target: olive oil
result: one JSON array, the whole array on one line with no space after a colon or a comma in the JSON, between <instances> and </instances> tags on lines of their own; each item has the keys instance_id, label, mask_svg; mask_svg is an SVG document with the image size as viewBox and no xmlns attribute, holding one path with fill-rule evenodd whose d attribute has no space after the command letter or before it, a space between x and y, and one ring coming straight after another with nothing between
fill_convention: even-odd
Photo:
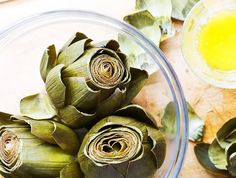
<instances>
[{"instance_id":1,"label":"olive oil","mask_svg":"<svg viewBox=\"0 0 236 178\"><path fill-rule=\"evenodd\" d=\"M210 17L204 25L200 28L198 36L198 49L201 56L210 67L216 69L220 70L229 71L236 70L236 10L230 10L226 11L219 12Z\"/></svg>"}]
</instances>

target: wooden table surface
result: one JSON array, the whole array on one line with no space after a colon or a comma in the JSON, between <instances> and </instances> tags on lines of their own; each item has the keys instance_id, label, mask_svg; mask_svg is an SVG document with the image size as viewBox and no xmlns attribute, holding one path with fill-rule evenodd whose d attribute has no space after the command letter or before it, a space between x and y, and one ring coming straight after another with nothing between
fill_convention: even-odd
<instances>
[{"instance_id":1,"label":"wooden table surface","mask_svg":"<svg viewBox=\"0 0 236 178\"><path fill-rule=\"evenodd\" d=\"M191 71L186 64L182 56L181 51L181 36L182 22L176 21L175 25L177 32L175 36L167 40L161 44L161 48L164 52L170 62L175 70L183 88L187 102L188 100L199 116L204 119L206 125L204 137L204 142L210 143L213 139L217 130L221 127L223 123L233 117L236 117L236 90L222 89L214 87L198 79ZM214 176L206 171L201 167L197 161L193 151L194 143L189 142L189 144L184 166L181 173L181 178L217 178L217 176ZM119 14L117 10L117 17L120 17L130 11L131 5L125 9ZM17 4L20 0L15 2ZM108 14L113 12L109 11Z\"/></svg>"}]
</instances>

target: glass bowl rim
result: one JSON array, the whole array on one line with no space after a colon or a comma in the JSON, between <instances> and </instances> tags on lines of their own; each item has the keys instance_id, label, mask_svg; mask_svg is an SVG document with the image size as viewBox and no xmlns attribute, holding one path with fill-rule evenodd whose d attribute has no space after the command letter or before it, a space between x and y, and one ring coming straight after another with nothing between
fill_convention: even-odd
<instances>
[{"instance_id":1,"label":"glass bowl rim","mask_svg":"<svg viewBox=\"0 0 236 178\"><path fill-rule=\"evenodd\" d=\"M179 122L177 130L179 135L178 142L178 146L179 146L176 159L171 167L168 171L168 176L178 177L182 168L185 157L188 144L188 115L185 97L182 88L175 72L162 51L150 40L146 38L143 34L130 25L114 18L95 12L83 10L67 9L61 9L57 10L52 10L39 13L26 17L7 27L0 31L0 41L4 40L10 33L31 23L49 16L64 15L70 13L78 15L82 19L92 21L99 21L102 25L108 23L109 27L111 27L122 30L134 38L137 43L147 52L148 52L151 58L156 62L165 78L171 91L172 95L175 105L177 122ZM160 61L155 60L157 57Z\"/></svg>"}]
</instances>

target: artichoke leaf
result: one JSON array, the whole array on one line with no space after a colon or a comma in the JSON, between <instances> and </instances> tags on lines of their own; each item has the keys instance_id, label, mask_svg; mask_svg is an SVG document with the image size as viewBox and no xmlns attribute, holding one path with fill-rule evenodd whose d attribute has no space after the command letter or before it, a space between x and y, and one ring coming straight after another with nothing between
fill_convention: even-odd
<instances>
[{"instance_id":1,"label":"artichoke leaf","mask_svg":"<svg viewBox=\"0 0 236 178\"><path fill-rule=\"evenodd\" d=\"M229 157L228 166L228 170L231 176L232 175L234 177L236 177L236 152L235 152Z\"/></svg>"},{"instance_id":2,"label":"artichoke leaf","mask_svg":"<svg viewBox=\"0 0 236 178\"><path fill-rule=\"evenodd\" d=\"M56 50L54 45L52 45L48 47L45 51L42 57L40 65L40 71L41 77L45 83L49 70L50 71L54 66L55 68L55 66L57 62L57 57Z\"/></svg>"},{"instance_id":3,"label":"artichoke leaf","mask_svg":"<svg viewBox=\"0 0 236 178\"><path fill-rule=\"evenodd\" d=\"M171 0L136 0L136 10L148 10L156 19L157 24L159 24L161 31L161 41L165 41L164 40L173 36L174 36L175 32L174 26L172 24L171 19L172 5Z\"/></svg>"},{"instance_id":4,"label":"artichoke leaf","mask_svg":"<svg viewBox=\"0 0 236 178\"><path fill-rule=\"evenodd\" d=\"M80 144L77 137L76 133L73 130L66 126L57 122L56 122L49 120L34 120L24 117L14 116L12 117L22 121L23 121L29 125L31 129L31 134L42 140L51 144L56 144L63 150L67 152L72 154L76 154L79 149Z\"/></svg>"},{"instance_id":5,"label":"artichoke leaf","mask_svg":"<svg viewBox=\"0 0 236 178\"><path fill-rule=\"evenodd\" d=\"M230 174L235 177L236 175L236 143L234 142L233 142L226 148L225 153L226 151L227 164L228 162L227 168Z\"/></svg>"},{"instance_id":6,"label":"artichoke leaf","mask_svg":"<svg viewBox=\"0 0 236 178\"><path fill-rule=\"evenodd\" d=\"M172 17L176 19L184 21L190 11L193 7L199 0L171 0L172 2Z\"/></svg>"},{"instance_id":7,"label":"artichoke leaf","mask_svg":"<svg viewBox=\"0 0 236 178\"><path fill-rule=\"evenodd\" d=\"M148 135L151 139L153 143L153 147L152 147L151 151L153 154L155 158L156 163L156 167L157 169L160 168L164 161L166 156L166 144L165 139L162 134L160 130L154 129L151 127L147 127L148 133Z\"/></svg>"},{"instance_id":8,"label":"artichoke leaf","mask_svg":"<svg viewBox=\"0 0 236 178\"><path fill-rule=\"evenodd\" d=\"M59 114L61 118L61 121L66 125L72 128L80 128L85 127L91 124L96 118L96 113L88 114L90 113L84 113L78 110L73 106L71 105L69 105L59 110Z\"/></svg>"},{"instance_id":9,"label":"artichoke leaf","mask_svg":"<svg viewBox=\"0 0 236 178\"><path fill-rule=\"evenodd\" d=\"M156 24L159 25L161 33L161 38L160 40L161 42L169 38L174 36L175 34L175 29L173 24L172 23L171 19L167 17L160 17L156 19Z\"/></svg>"},{"instance_id":10,"label":"artichoke leaf","mask_svg":"<svg viewBox=\"0 0 236 178\"><path fill-rule=\"evenodd\" d=\"M100 91L95 91L90 88L87 84L84 78L80 77L68 77L63 80L66 86L66 104L68 105L72 105L79 109L80 111L87 112L91 110L95 107L97 106L98 99L100 95Z\"/></svg>"},{"instance_id":11,"label":"artichoke leaf","mask_svg":"<svg viewBox=\"0 0 236 178\"><path fill-rule=\"evenodd\" d=\"M64 78L69 77L83 77L87 79L89 79L90 75L90 71L89 66L91 60L94 55L100 51L101 51L101 48L93 48L86 50L82 56L78 60L71 64L62 71L62 75Z\"/></svg>"},{"instance_id":12,"label":"artichoke leaf","mask_svg":"<svg viewBox=\"0 0 236 178\"><path fill-rule=\"evenodd\" d=\"M217 168L221 170L227 170L226 165L227 167L227 160L225 154L225 150L222 148L220 146L216 139L210 144L208 152L209 158L211 161L215 166Z\"/></svg>"},{"instance_id":13,"label":"artichoke leaf","mask_svg":"<svg viewBox=\"0 0 236 178\"><path fill-rule=\"evenodd\" d=\"M12 124L12 120L11 122L10 118L12 115L7 113L1 112L0 113L0 127L5 125Z\"/></svg>"},{"instance_id":14,"label":"artichoke leaf","mask_svg":"<svg viewBox=\"0 0 236 178\"><path fill-rule=\"evenodd\" d=\"M194 151L197 158L200 164L206 169L212 173L222 177L228 177L229 175L227 171L223 170L221 170L215 167L215 166L211 161L209 158L208 154L209 150L209 148L210 144L201 143L199 144L198 144L194 147Z\"/></svg>"},{"instance_id":15,"label":"artichoke leaf","mask_svg":"<svg viewBox=\"0 0 236 178\"><path fill-rule=\"evenodd\" d=\"M58 64L65 64L63 65L67 66L71 64L77 60L84 52L89 46L91 41L93 41L90 39L85 39L78 41L72 44L61 52L58 57Z\"/></svg>"},{"instance_id":16,"label":"artichoke leaf","mask_svg":"<svg viewBox=\"0 0 236 178\"><path fill-rule=\"evenodd\" d=\"M71 154L75 154L74 155L79 151L80 143L78 138L76 134L73 130L66 126L65 125L54 122L53 121L54 127L54 132L53 130L52 136L57 144L58 145L59 145L61 149Z\"/></svg>"},{"instance_id":17,"label":"artichoke leaf","mask_svg":"<svg viewBox=\"0 0 236 178\"><path fill-rule=\"evenodd\" d=\"M128 105L140 91L142 89L146 82L148 78L148 73L144 70L142 70L134 68L130 68L131 77L131 81L130 81L128 86L127 89L125 100L124 99L123 105Z\"/></svg>"},{"instance_id":18,"label":"artichoke leaf","mask_svg":"<svg viewBox=\"0 0 236 178\"><path fill-rule=\"evenodd\" d=\"M189 126L189 140L194 141L192 142L198 141L202 141L202 139L204 131L204 126L205 128L204 122L195 112L191 105L188 103L187 102L188 110Z\"/></svg>"},{"instance_id":19,"label":"artichoke leaf","mask_svg":"<svg viewBox=\"0 0 236 178\"><path fill-rule=\"evenodd\" d=\"M106 99L99 103L97 109L96 108L97 114L97 115L99 118L103 118L112 114L120 107L126 96L126 89L120 90L122 89L116 88L114 92Z\"/></svg>"},{"instance_id":20,"label":"artichoke leaf","mask_svg":"<svg viewBox=\"0 0 236 178\"><path fill-rule=\"evenodd\" d=\"M40 120L45 119L49 119L53 118L56 114L56 112L48 96L49 95L38 93L40 94L37 94L25 97L26 98L21 99L20 104L20 111L23 116L29 117L33 119Z\"/></svg>"},{"instance_id":21,"label":"artichoke leaf","mask_svg":"<svg viewBox=\"0 0 236 178\"><path fill-rule=\"evenodd\" d=\"M158 17L171 17L172 7L172 5L171 0L136 0L135 10L148 10L153 16Z\"/></svg>"},{"instance_id":22,"label":"artichoke leaf","mask_svg":"<svg viewBox=\"0 0 236 178\"><path fill-rule=\"evenodd\" d=\"M95 47L100 48L107 48L112 50L115 51L119 50L120 45L119 44L116 40L107 40L100 42L91 44Z\"/></svg>"},{"instance_id":23,"label":"artichoke leaf","mask_svg":"<svg viewBox=\"0 0 236 178\"><path fill-rule=\"evenodd\" d=\"M194 141L201 141L203 136L204 130L204 123L201 118L197 115L189 103L187 102L188 113L189 123L189 140ZM176 133L177 129L176 126L176 114L175 105L173 101L169 102L164 110L164 114L163 115L161 118L161 122L163 127L161 129L162 131L171 137L174 137Z\"/></svg>"},{"instance_id":24,"label":"artichoke leaf","mask_svg":"<svg viewBox=\"0 0 236 178\"><path fill-rule=\"evenodd\" d=\"M220 146L224 149L229 145L230 145L230 142L226 140L231 138L229 136L231 135L234 137L234 134L232 135L234 132L236 127L236 118L234 118L230 120L225 123L218 131L216 135L216 138Z\"/></svg>"},{"instance_id":25,"label":"artichoke leaf","mask_svg":"<svg viewBox=\"0 0 236 178\"><path fill-rule=\"evenodd\" d=\"M145 27L152 26L155 22L155 17L147 10L141 10L143 11L138 11L132 14L128 15L123 18L123 20L133 26L138 29L141 29Z\"/></svg>"},{"instance_id":26,"label":"artichoke leaf","mask_svg":"<svg viewBox=\"0 0 236 178\"><path fill-rule=\"evenodd\" d=\"M48 73L47 79L46 77L46 89L47 93L49 96L52 102L56 108L60 108L64 106L65 102L65 96L66 88L61 78L61 72L65 65L61 64L56 66Z\"/></svg>"},{"instance_id":27,"label":"artichoke leaf","mask_svg":"<svg viewBox=\"0 0 236 178\"><path fill-rule=\"evenodd\" d=\"M77 42L88 38L86 35L80 32L78 32L74 34L64 45L61 49L59 53L59 54L67 48L74 43L76 43Z\"/></svg>"},{"instance_id":28,"label":"artichoke leaf","mask_svg":"<svg viewBox=\"0 0 236 178\"><path fill-rule=\"evenodd\" d=\"M75 161L65 166L60 172L60 178L84 178L84 176L80 168L79 164Z\"/></svg>"},{"instance_id":29,"label":"artichoke leaf","mask_svg":"<svg viewBox=\"0 0 236 178\"><path fill-rule=\"evenodd\" d=\"M161 116L161 120L162 128L161 127L162 132L163 132L170 137L174 137L177 131L176 124L176 113L174 101L173 103L172 101L168 103L164 110L164 113L162 117Z\"/></svg>"},{"instance_id":30,"label":"artichoke leaf","mask_svg":"<svg viewBox=\"0 0 236 178\"><path fill-rule=\"evenodd\" d=\"M144 145L144 150L142 155L143 155L139 160L131 161L130 160L129 166L127 172L127 177L143 178L143 177L148 178L153 178L155 171L156 173L157 167L154 165L156 165L156 161L154 157L153 158L153 154L150 150L150 146L148 145ZM142 165L145 163L145 166ZM143 176L141 177L140 176L141 174Z\"/></svg>"},{"instance_id":31,"label":"artichoke leaf","mask_svg":"<svg viewBox=\"0 0 236 178\"><path fill-rule=\"evenodd\" d=\"M115 115L120 116L132 117L137 119L139 121L147 124L154 127L158 128L157 124L154 118L148 113L140 106L139 105L131 104L133 105L129 105L121 108L115 112Z\"/></svg>"}]
</instances>

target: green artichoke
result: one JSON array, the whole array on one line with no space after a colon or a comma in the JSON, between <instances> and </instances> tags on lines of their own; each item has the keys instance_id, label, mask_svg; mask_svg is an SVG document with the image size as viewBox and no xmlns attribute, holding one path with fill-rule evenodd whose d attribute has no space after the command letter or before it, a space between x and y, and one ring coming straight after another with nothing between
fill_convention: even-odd
<instances>
[{"instance_id":1,"label":"green artichoke","mask_svg":"<svg viewBox=\"0 0 236 178\"><path fill-rule=\"evenodd\" d=\"M216 135L216 139L210 144L206 144L204 143L200 144L195 147L195 153L199 161L205 168L214 173L223 176L229 176L236 177L236 118L233 118L224 124L219 130Z\"/></svg>"},{"instance_id":2,"label":"green artichoke","mask_svg":"<svg viewBox=\"0 0 236 178\"><path fill-rule=\"evenodd\" d=\"M113 177L120 178L152 178L157 169L160 168L165 158L166 146L165 140L155 121L144 109L137 105L129 105L118 110L111 116L106 117L93 126L91 130L86 135L83 141L78 154L78 159L82 171L87 178L109 178Z\"/></svg>"},{"instance_id":3,"label":"green artichoke","mask_svg":"<svg viewBox=\"0 0 236 178\"><path fill-rule=\"evenodd\" d=\"M57 177L64 178L68 177L73 178L82 178L83 175L76 160L76 154L80 146L75 133L70 129L58 123L50 121L37 121L22 117L12 117L8 114L0 113L0 171L5 177L28 178L55 178Z\"/></svg>"},{"instance_id":4,"label":"green artichoke","mask_svg":"<svg viewBox=\"0 0 236 178\"><path fill-rule=\"evenodd\" d=\"M94 43L82 33L76 33L76 35L67 42L57 55L54 45L48 47L42 58L40 69L42 78L45 82L46 89L48 97L40 94L30 96L21 100L21 114L36 119L48 119L52 118L56 115L60 118L63 123L72 128L78 128L85 127L98 121L99 118L102 118L111 114L122 106L128 105L139 92L144 85L148 75L146 71L134 68L129 68L126 59L126 55L121 52L119 48L119 44L114 40L106 41L98 43Z\"/></svg>"}]
</instances>

